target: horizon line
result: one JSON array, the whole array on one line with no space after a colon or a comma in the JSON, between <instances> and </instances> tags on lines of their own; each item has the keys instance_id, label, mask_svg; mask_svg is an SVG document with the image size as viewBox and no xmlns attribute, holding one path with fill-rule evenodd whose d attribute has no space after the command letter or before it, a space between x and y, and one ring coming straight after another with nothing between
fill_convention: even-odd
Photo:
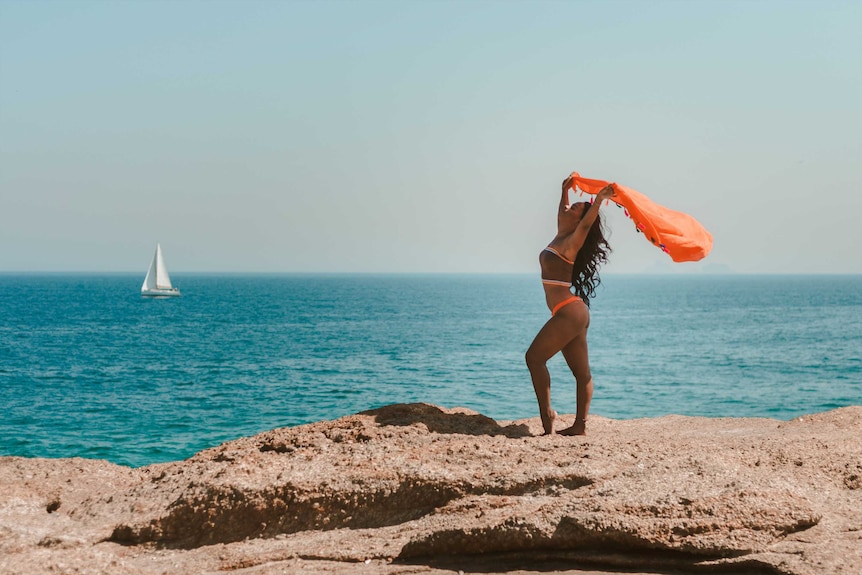
<instances>
[{"instance_id":1,"label":"horizon line","mask_svg":"<svg viewBox=\"0 0 862 575\"><path fill-rule=\"evenodd\" d=\"M446 276L508 276L535 275L535 271L514 272L510 271L492 272L458 271L235 271L215 270L181 271L170 271L171 276L194 275L253 275L340 276L402 275L425 276L435 275ZM712 277L729 276L862 276L862 272L737 272L724 270L715 272L705 271L666 271L634 271L628 272L610 271L602 273L603 276L708 276ZM139 275L143 278L146 274L139 271L75 270L0 270L0 275L82 275L86 274L101 275Z\"/></svg>"}]
</instances>

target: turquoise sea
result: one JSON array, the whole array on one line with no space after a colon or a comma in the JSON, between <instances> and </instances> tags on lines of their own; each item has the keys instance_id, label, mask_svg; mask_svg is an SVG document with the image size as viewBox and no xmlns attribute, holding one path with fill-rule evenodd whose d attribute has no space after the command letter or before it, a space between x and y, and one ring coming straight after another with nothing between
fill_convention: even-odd
<instances>
[{"instance_id":1,"label":"turquoise sea","mask_svg":"<svg viewBox=\"0 0 862 575\"><path fill-rule=\"evenodd\" d=\"M465 406L501 420L537 416L537 408L523 354L548 315L536 275L174 275L173 279L185 295L175 299L140 298L140 275L0 275L0 455L101 458L133 466L182 459L206 447L273 428L333 418L392 403L426 402L448 407ZM591 413L614 418L654 417L669 414L787 418L862 403L862 276L723 276L701 275L645 276L607 275L593 303L589 343L596 389ZM575 412L575 384L561 356L551 362L554 405L562 413Z\"/></svg>"}]
</instances>

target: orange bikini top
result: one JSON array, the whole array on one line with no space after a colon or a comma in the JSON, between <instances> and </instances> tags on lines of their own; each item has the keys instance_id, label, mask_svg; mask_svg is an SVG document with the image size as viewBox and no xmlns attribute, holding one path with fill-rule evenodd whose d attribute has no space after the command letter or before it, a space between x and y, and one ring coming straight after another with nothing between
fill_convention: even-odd
<instances>
[{"instance_id":1,"label":"orange bikini top","mask_svg":"<svg viewBox=\"0 0 862 575\"><path fill-rule=\"evenodd\" d=\"M553 248L548 246L539 254L539 259L541 270L542 283L546 285L560 285L568 288L572 286L572 275L574 262L566 258Z\"/></svg>"}]
</instances>

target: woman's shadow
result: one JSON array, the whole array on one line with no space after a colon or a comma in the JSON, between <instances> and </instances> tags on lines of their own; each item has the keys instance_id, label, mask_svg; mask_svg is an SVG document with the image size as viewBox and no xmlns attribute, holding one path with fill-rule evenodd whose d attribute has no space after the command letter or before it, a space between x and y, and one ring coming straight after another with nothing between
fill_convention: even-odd
<instances>
[{"instance_id":1,"label":"woman's shadow","mask_svg":"<svg viewBox=\"0 0 862 575\"><path fill-rule=\"evenodd\" d=\"M379 425L408 426L418 423L423 423L431 432L446 434L505 436L511 438L529 437L533 435L526 424L515 425L511 424L503 427L490 417L476 413L448 413L436 406L424 403L414 403L412 404L393 404L372 410L361 412L361 415L373 416Z\"/></svg>"}]
</instances>

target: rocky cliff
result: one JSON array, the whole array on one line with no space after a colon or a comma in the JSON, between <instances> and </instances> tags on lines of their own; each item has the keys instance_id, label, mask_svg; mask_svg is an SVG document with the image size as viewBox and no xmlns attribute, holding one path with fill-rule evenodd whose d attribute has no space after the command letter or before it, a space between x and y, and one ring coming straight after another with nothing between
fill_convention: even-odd
<instances>
[{"instance_id":1,"label":"rocky cliff","mask_svg":"<svg viewBox=\"0 0 862 575\"><path fill-rule=\"evenodd\" d=\"M591 417L588 437L542 436L539 419L500 423L475 412L418 404L394 405L332 421L276 430L208 449L185 461L131 469L93 460L0 458L0 574L68 573L284 573L381 574L477 572L575 572L579 569L796 574L862 573L862 407L850 407L785 422L765 419L712 419L675 416L625 421Z\"/></svg>"}]
</instances>

